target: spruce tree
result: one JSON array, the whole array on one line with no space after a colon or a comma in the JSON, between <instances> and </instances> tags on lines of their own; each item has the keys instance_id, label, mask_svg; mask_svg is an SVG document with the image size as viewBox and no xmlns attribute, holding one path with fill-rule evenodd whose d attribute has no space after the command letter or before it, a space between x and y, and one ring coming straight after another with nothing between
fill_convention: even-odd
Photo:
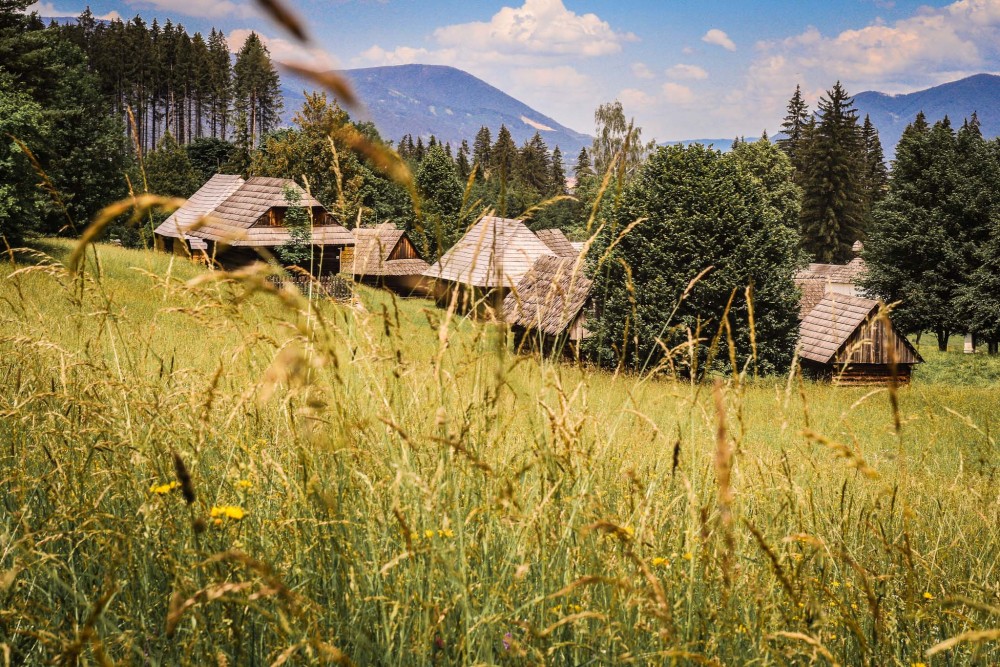
<instances>
[{"instance_id":1,"label":"spruce tree","mask_svg":"<svg viewBox=\"0 0 1000 667\"><path fill-rule=\"evenodd\" d=\"M594 176L594 172L592 166L589 154L586 147L582 147L578 155L577 161L574 167L574 175L576 178L578 183L586 177L589 176Z\"/></svg>"},{"instance_id":2,"label":"spruce tree","mask_svg":"<svg viewBox=\"0 0 1000 667\"><path fill-rule=\"evenodd\" d=\"M552 152L551 161L550 190L549 195L556 196L566 194L566 175L563 163L561 151L557 145Z\"/></svg>"},{"instance_id":3,"label":"spruce tree","mask_svg":"<svg viewBox=\"0 0 1000 667\"><path fill-rule=\"evenodd\" d=\"M819 120L809 135L802 185L803 199L800 222L803 249L818 262L846 262L852 257L852 244L864 235L864 193L861 175L864 169L864 152L853 101L839 82L818 103Z\"/></svg>"},{"instance_id":4,"label":"spruce tree","mask_svg":"<svg viewBox=\"0 0 1000 667\"><path fill-rule=\"evenodd\" d=\"M251 32L237 55L233 71L233 88L237 108L247 115L248 131L252 146L256 146L263 135L277 126L283 106L278 75L266 47L255 33Z\"/></svg>"},{"instance_id":5,"label":"spruce tree","mask_svg":"<svg viewBox=\"0 0 1000 667\"><path fill-rule=\"evenodd\" d=\"M517 175L520 182L539 196L546 194L550 190L551 166L550 159L547 147L539 132L536 132L531 139L526 141L520 150L517 165L518 170Z\"/></svg>"},{"instance_id":6,"label":"spruce tree","mask_svg":"<svg viewBox=\"0 0 1000 667\"><path fill-rule=\"evenodd\" d=\"M497 201L497 213L502 217L508 214L509 195L517 167L518 157L518 150L508 129L502 124L497 136L497 139L490 151L491 163L490 168L491 178L496 178L499 185L499 195Z\"/></svg>"},{"instance_id":7,"label":"spruce tree","mask_svg":"<svg viewBox=\"0 0 1000 667\"><path fill-rule=\"evenodd\" d=\"M229 114L232 103L232 72L228 46L224 35L221 31L217 31L213 28L210 34L208 45L211 66L209 75L210 97L210 121L212 136L225 140L229 135Z\"/></svg>"},{"instance_id":8,"label":"spruce tree","mask_svg":"<svg viewBox=\"0 0 1000 667\"><path fill-rule=\"evenodd\" d=\"M487 178L489 169L492 163L491 149L492 145L491 133L488 127L483 126L477 133L474 140L472 155L473 166L476 168L476 180L481 181Z\"/></svg>"},{"instance_id":9,"label":"spruce tree","mask_svg":"<svg viewBox=\"0 0 1000 667\"><path fill-rule=\"evenodd\" d=\"M810 121L811 115L801 92L801 87L797 85L794 93L788 104L785 117L781 126L782 138L778 139L777 144L788 156L798 175L804 171L804 149L807 144L807 131Z\"/></svg>"},{"instance_id":10,"label":"spruce tree","mask_svg":"<svg viewBox=\"0 0 1000 667\"><path fill-rule=\"evenodd\" d=\"M889 302L901 302L892 315L894 323L904 333L919 333L930 330L937 335L939 349L946 350L950 334L966 329L959 304L962 285L967 281L967 255L964 249L966 233L963 207L958 196L959 175L956 137L947 118L929 128L922 113L904 132L897 148L895 164L886 198L874 209L872 225L863 255L868 268L864 286L869 294Z\"/></svg>"},{"instance_id":11,"label":"spruce tree","mask_svg":"<svg viewBox=\"0 0 1000 667\"><path fill-rule=\"evenodd\" d=\"M884 197L888 186L888 171L884 159L884 155L878 132L871 122L870 117L866 114L862 129L862 142L864 149L864 169L863 176L865 215L866 224L870 218L872 210Z\"/></svg>"},{"instance_id":12,"label":"spruce tree","mask_svg":"<svg viewBox=\"0 0 1000 667\"><path fill-rule=\"evenodd\" d=\"M467 181L471 173L472 168L469 161L470 149L467 140L463 140L457 154L456 165L459 177L463 182Z\"/></svg>"}]
</instances>

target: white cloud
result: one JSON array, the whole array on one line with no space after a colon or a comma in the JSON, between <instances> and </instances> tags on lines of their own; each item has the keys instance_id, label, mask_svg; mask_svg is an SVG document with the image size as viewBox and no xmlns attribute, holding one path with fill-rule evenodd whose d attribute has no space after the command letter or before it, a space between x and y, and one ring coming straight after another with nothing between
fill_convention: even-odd
<instances>
[{"instance_id":1,"label":"white cloud","mask_svg":"<svg viewBox=\"0 0 1000 667\"><path fill-rule=\"evenodd\" d=\"M682 105L687 105L693 103L696 99L694 92L688 87L684 85L671 82L663 83L662 90L663 94L666 101L671 104Z\"/></svg>"},{"instance_id":2,"label":"white cloud","mask_svg":"<svg viewBox=\"0 0 1000 667\"><path fill-rule=\"evenodd\" d=\"M708 73L702 68L696 65L684 64L677 64L667 70L666 74L670 77L677 79L698 80L703 80L708 78Z\"/></svg>"},{"instance_id":3,"label":"white cloud","mask_svg":"<svg viewBox=\"0 0 1000 667\"><path fill-rule=\"evenodd\" d=\"M658 105L659 101L655 95L652 95L645 91L633 88L626 88L619 92L616 98L622 103L624 108L629 109L633 109L646 110L654 108Z\"/></svg>"},{"instance_id":4,"label":"white cloud","mask_svg":"<svg viewBox=\"0 0 1000 667\"><path fill-rule=\"evenodd\" d=\"M541 89L555 87L579 88L591 84L591 79L570 66L565 65L554 67L532 68L519 68L511 72L512 79L516 82Z\"/></svg>"},{"instance_id":5,"label":"white cloud","mask_svg":"<svg viewBox=\"0 0 1000 667\"><path fill-rule=\"evenodd\" d=\"M26 13L32 13L37 12L39 16L55 18L70 17L76 18L85 10L66 10L56 8L52 2L36 2L25 9ZM95 18L101 20L111 20L120 19L121 17L117 11L113 10L103 15L95 15Z\"/></svg>"},{"instance_id":6,"label":"white cloud","mask_svg":"<svg viewBox=\"0 0 1000 667\"><path fill-rule=\"evenodd\" d=\"M236 17L241 18L250 18L258 15L256 9L245 0L125 0L129 5L141 8L146 7L165 12L178 13L188 16L204 18Z\"/></svg>"},{"instance_id":7,"label":"white cloud","mask_svg":"<svg viewBox=\"0 0 1000 667\"><path fill-rule=\"evenodd\" d=\"M235 53L240 50L251 32L255 32L267 48L273 60L279 62L290 62L304 64L324 70L337 69L340 65L337 59L322 49L313 47L305 47L299 43L281 38L269 37L259 32L248 29L237 29L231 31L227 36L227 42L231 51Z\"/></svg>"},{"instance_id":8,"label":"white cloud","mask_svg":"<svg viewBox=\"0 0 1000 667\"><path fill-rule=\"evenodd\" d=\"M702 38L703 42L719 46L729 51L736 51L736 45L725 32L719 29L710 29Z\"/></svg>"},{"instance_id":9,"label":"white cloud","mask_svg":"<svg viewBox=\"0 0 1000 667\"><path fill-rule=\"evenodd\" d=\"M644 63L640 62L636 62L631 65L632 74L639 79L651 79L655 76L651 69Z\"/></svg>"},{"instance_id":10,"label":"white cloud","mask_svg":"<svg viewBox=\"0 0 1000 667\"><path fill-rule=\"evenodd\" d=\"M579 15L567 9L561 0L526 0L521 7L503 7L487 22L473 22L442 27L434 31L434 39L443 47L484 49L505 53L548 55L570 55L588 57L608 55L620 52L623 42L637 39L633 34L615 32L609 24L592 13Z\"/></svg>"}]
</instances>

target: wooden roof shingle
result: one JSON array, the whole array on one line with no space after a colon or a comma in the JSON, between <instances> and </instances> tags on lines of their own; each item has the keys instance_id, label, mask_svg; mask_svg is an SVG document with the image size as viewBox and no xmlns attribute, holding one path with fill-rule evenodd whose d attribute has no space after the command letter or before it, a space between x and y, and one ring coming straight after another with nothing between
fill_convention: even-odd
<instances>
[{"instance_id":1,"label":"wooden roof shingle","mask_svg":"<svg viewBox=\"0 0 1000 667\"><path fill-rule=\"evenodd\" d=\"M802 320L825 298L827 282L821 279L813 278L796 278L794 281L796 285L801 291L800 300L799 319Z\"/></svg>"},{"instance_id":2,"label":"wooden roof shingle","mask_svg":"<svg viewBox=\"0 0 1000 667\"><path fill-rule=\"evenodd\" d=\"M877 301L841 294L831 294L822 299L802 321L800 325L800 357L822 364L831 363L838 352L859 327L877 312L879 305Z\"/></svg>"},{"instance_id":3,"label":"wooden roof shingle","mask_svg":"<svg viewBox=\"0 0 1000 667\"><path fill-rule=\"evenodd\" d=\"M505 298L503 305L504 317L508 323L528 329L537 329L551 336L561 335L576 319L587 302L593 283L583 273L583 266L574 259L552 256L544 256L539 258ZM582 330L582 337L586 337L586 331Z\"/></svg>"},{"instance_id":4,"label":"wooden roof shingle","mask_svg":"<svg viewBox=\"0 0 1000 667\"><path fill-rule=\"evenodd\" d=\"M560 229L556 228L540 230L535 232L536 236L551 250L554 255L575 260L579 254L579 252Z\"/></svg>"},{"instance_id":5,"label":"wooden roof shingle","mask_svg":"<svg viewBox=\"0 0 1000 667\"><path fill-rule=\"evenodd\" d=\"M813 263L796 273L796 279L802 280L817 279L832 283L843 283L847 284L856 283L862 278L866 270L866 264L860 257L856 257L845 265Z\"/></svg>"},{"instance_id":6,"label":"wooden roof shingle","mask_svg":"<svg viewBox=\"0 0 1000 667\"><path fill-rule=\"evenodd\" d=\"M179 238L182 229L186 239L197 238L233 246L258 247L274 247L290 241L289 229L279 225L258 224L263 216L272 208L288 208L283 189L290 186L297 191L301 198L299 206L310 208L322 208L322 204L290 179L255 177L245 181L239 176L215 175L179 209L154 231L158 234ZM317 224L312 228L311 245L353 245L354 238L349 231L337 224Z\"/></svg>"},{"instance_id":7,"label":"wooden roof shingle","mask_svg":"<svg viewBox=\"0 0 1000 667\"><path fill-rule=\"evenodd\" d=\"M242 186L245 181L238 175L215 174L179 208L175 211L154 230L155 234L175 238L189 238L186 232L196 225Z\"/></svg>"},{"instance_id":8,"label":"wooden roof shingle","mask_svg":"<svg viewBox=\"0 0 1000 667\"><path fill-rule=\"evenodd\" d=\"M512 287L516 285L539 257L552 256L552 252L522 221L495 217L483 217L467 231L463 237L423 274L427 277L481 288Z\"/></svg>"},{"instance_id":9,"label":"wooden roof shingle","mask_svg":"<svg viewBox=\"0 0 1000 667\"><path fill-rule=\"evenodd\" d=\"M355 247L352 259L344 260L340 272L361 276L397 276L422 275L430 268L429 264L421 258L389 259L397 246L405 238L405 232L388 223L384 223L373 228L357 228L351 231L355 238Z\"/></svg>"}]
</instances>

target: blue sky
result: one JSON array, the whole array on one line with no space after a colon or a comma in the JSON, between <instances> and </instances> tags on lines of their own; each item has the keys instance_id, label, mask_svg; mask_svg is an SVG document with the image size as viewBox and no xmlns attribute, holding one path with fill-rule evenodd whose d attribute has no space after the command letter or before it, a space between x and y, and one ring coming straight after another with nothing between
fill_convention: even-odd
<instances>
[{"instance_id":1,"label":"blue sky","mask_svg":"<svg viewBox=\"0 0 1000 667\"><path fill-rule=\"evenodd\" d=\"M835 0L821 3L786 0L705 0L698 2L663 0L287 0L305 18L314 44L305 50L259 14L252 0L91 0L94 14L170 18L192 30L223 29L235 51L251 29L262 35L276 59L308 59L343 68L410 63L448 64L464 69L574 129L592 133L594 107L618 98L643 130L643 137L662 140L751 136L777 128L795 84L800 84L812 103L839 78L852 93L875 89L891 93L910 92L975 73L1000 71L1000 0L962 0L920 3L909 0ZM47 16L78 15L87 0L45 0L32 7Z\"/></svg>"}]
</instances>

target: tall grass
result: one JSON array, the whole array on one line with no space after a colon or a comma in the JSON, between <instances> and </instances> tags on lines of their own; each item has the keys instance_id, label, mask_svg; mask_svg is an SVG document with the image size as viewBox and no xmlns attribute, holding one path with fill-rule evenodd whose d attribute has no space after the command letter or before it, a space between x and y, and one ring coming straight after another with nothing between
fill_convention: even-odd
<instances>
[{"instance_id":1,"label":"tall grass","mask_svg":"<svg viewBox=\"0 0 1000 667\"><path fill-rule=\"evenodd\" d=\"M498 325L471 321L429 303L358 287L359 304L311 303L294 292L276 291L259 273L211 274L170 256L98 246L80 275L63 267L70 246L55 241L6 265L0 295L0 658L7 663L160 664L803 664L987 664L1000 659L989 634L965 638L928 659L927 650L963 633L997 627L999 531L994 388L941 383L958 355L936 355L899 396L898 432L887 390L835 388L794 378L702 385L607 373L554 361L510 354Z\"/></svg>"}]
</instances>

